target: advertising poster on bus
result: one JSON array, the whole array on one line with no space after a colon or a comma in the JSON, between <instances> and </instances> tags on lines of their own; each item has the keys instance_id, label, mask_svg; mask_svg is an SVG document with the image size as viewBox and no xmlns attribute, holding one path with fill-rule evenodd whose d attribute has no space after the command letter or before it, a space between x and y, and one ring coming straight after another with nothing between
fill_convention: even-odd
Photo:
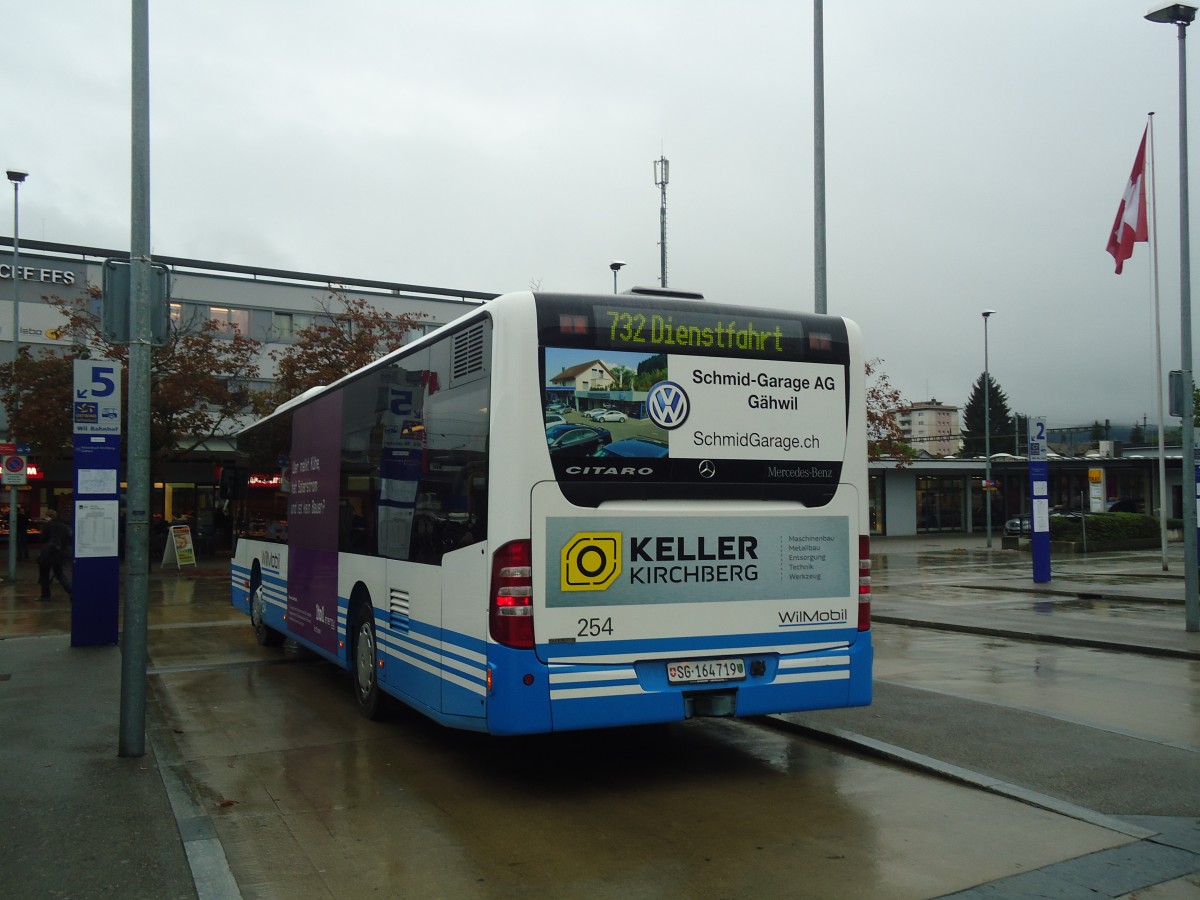
<instances>
[{"instance_id":1,"label":"advertising poster on bus","mask_svg":"<svg viewBox=\"0 0 1200 900\"><path fill-rule=\"evenodd\" d=\"M288 500L288 519L289 537L287 610L290 630L332 653L337 652L337 583L341 429L328 427L328 422L341 422L342 394L333 393L297 410L293 423L292 454L290 461L290 492Z\"/></svg>"}]
</instances>

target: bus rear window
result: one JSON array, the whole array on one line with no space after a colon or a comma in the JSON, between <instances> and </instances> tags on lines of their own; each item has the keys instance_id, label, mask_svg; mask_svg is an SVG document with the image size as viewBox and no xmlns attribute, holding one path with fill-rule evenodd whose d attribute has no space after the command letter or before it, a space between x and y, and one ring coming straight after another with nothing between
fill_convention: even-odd
<instances>
[{"instance_id":1,"label":"bus rear window","mask_svg":"<svg viewBox=\"0 0 1200 900\"><path fill-rule=\"evenodd\" d=\"M617 296L582 315L578 307L559 309L553 297L539 297L539 330L547 448L557 479L571 502L590 506L613 497L683 497L798 499L810 506L827 503L839 482L846 449L849 359L844 323L836 317L793 315L757 309L673 304L668 300Z\"/></svg>"}]
</instances>

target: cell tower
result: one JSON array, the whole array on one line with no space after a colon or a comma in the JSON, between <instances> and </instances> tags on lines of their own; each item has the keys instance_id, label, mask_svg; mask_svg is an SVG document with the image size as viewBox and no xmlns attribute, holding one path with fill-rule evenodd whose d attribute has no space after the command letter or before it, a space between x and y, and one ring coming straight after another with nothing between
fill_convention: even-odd
<instances>
[{"instance_id":1,"label":"cell tower","mask_svg":"<svg viewBox=\"0 0 1200 900\"><path fill-rule=\"evenodd\" d=\"M664 157L660 157L660 159L654 162L655 184L660 187L660 194L661 198L660 211L660 286L664 288L668 287L667 262L666 209L666 190L669 179L669 161Z\"/></svg>"}]
</instances>

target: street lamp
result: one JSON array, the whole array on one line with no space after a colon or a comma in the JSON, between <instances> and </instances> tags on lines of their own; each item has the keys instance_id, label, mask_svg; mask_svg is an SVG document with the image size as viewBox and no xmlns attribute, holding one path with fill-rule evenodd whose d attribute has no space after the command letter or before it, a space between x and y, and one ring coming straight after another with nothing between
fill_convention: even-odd
<instances>
[{"instance_id":1,"label":"street lamp","mask_svg":"<svg viewBox=\"0 0 1200 900\"><path fill-rule=\"evenodd\" d=\"M13 328L11 344L12 348L12 363L10 386L16 391L16 369L19 347L18 259L19 243L19 185L25 181L28 173L20 170L12 169L7 171L7 177L13 184L14 196L13 219L12 265L10 274L12 282L12 316ZM17 513L18 487L13 484L10 489L9 541L8 556L8 578L15 582L18 541L18 517ZM9 420L9 443L15 443L16 437L13 423ZM14 410L19 402L19 393L14 404Z\"/></svg>"},{"instance_id":2,"label":"street lamp","mask_svg":"<svg viewBox=\"0 0 1200 900\"><path fill-rule=\"evenodd\" d=\"M1195 498L1195 455L1192 350L1193 337L1191 324L1187 112L1185 39L1187 26L1196 18L1197 6L1180 3L1166 3L1153 6L1145 17L1150 22L1176 25L1178 41L1180 198L1180 258L1181 364L1183 383L1182 454L1184 542L1185 629L1190 632L1200 631L1200 604L1197 591L1197 516Z\"/></svg>"},{"instance_id":3,"label":"street lamp","mask_svg":"<svg viewBox=\"0 0 1200 900\"><path fill-rule=\"evenodd\" d=\"M613 273L614 294L618 293L617 282L617 272L627 264L623 261L615 260L608 264Z\"/></svg>"},{"instance_id":4,"label":"street lamp","mask_svg":"<svg viewBox=\"0 0 1200 900\"><path fill-rule=\"evenodd\" d=\"M990 383L988 356L988 318L997 311L988 309L982 312L984 327L984 353L985 363L983 384L985 429L985 481L984 485L986 528L986 547L992 549L991 473L990 434L990 414L989 405Z\"/></svg>"}]
</instances>

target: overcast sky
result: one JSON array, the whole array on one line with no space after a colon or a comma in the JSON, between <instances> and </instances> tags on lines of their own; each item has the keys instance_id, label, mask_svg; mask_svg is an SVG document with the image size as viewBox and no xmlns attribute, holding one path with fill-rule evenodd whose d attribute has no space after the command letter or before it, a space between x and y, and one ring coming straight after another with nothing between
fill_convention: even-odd
<instances>
[{"instance_id":1,"label":"overcast sky","mask_svg":"<svg viewBox=\"0 0 1200 900\"><path fill-rule=\"evenodd\" d=\"M152 246L157 254L473 290L610 291L610 260L626 260L619 286L654 285L659 275L659 197L652 161L668 157L668 284L726 302L814 309L812 10L799 0L441 0L216 0L152 3L150 13ZM1155 113L1163 368L1180 367L1177 39L1174 28L1144 21L1150 0L1009 0L993 4L943 0L826 0L825 11L828 309L860 323L867 347L906 398L963 405L984 364L983 309L996 309L989 326L989 367L1017 412L1046 416L1050 425L1156 420L1151 252L1140 244L1120 277L1104 247L1150 110ZM111 0L6 2L0 89L8 113L0 142L4 165L31 173L20 194L22 237L111 248L129 247L130 3ZM0 202L0 226L11 233L11 201Z\"/></svg>"}]
</instances>

